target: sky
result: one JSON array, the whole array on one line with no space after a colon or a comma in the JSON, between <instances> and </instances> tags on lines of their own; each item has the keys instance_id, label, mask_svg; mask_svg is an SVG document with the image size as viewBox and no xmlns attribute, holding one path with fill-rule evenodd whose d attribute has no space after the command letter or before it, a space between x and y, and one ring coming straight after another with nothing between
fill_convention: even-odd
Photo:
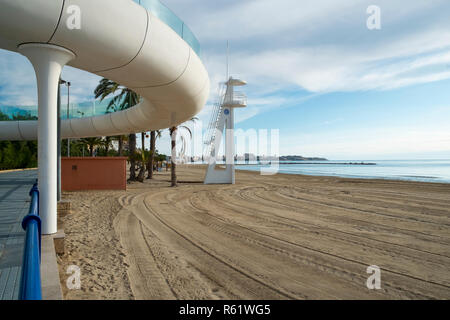
<instances>
[{"instance_id":1,"label":"sky","mask_svg":"<svg viewBox=\"0 0 450 320\"><path fill-rule=\"evenodd\" d=\"M450 0L339 0L214 0L164 0L165 4L184 20L200 41L202 50L201 57L209 73L211 81L211 92L209 101L198 117L206 127L217 93L218 84L226 79L226 42L230 43L230 75L247 81L248 85L239 89L248 95L248 108L236 110L236 128L245 130L279 129L279 155L319 156L337 160L342 159L375 160L380 159L450 159L450 18ZM26 59L15 53L0 50L0 105L36 105L36 92L33 69ZM71 97L77 101L92 99L92 92L98 81L99 77L66 66L62 76L73 83ZM371 15L366 11L372 4L380 8L380 29L368 30L367 21ZM157 148L162 152L169 154L169 138L166 132L158 142Z\"/></svg>"}]
</instances>

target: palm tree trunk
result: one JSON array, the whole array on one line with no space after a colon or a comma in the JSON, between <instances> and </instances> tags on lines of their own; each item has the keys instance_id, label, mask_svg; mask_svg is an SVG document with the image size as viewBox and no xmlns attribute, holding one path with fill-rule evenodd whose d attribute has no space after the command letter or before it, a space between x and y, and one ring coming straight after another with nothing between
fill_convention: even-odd
<instances>
[{"instance_id":1,"label":"palm tree trunk","mask_svg":"<svg viewBox=\"0 0 450 320\"><path fill-rule=\"evenodd\" d=\"M106 137L106 141L105 150L106 155L104 156L108 157L109 148L110 144L109 137Z\"/></svg>"},{"instance_id":2,"label":"palm tree trunk","mask_svg":"<svg viewBox=\"0 0 450 320\"><path fill-rule=\"evenodd\" d=\"M119 151L119 156L122 156L123 154L123 135L120 135L119 138L119 148L118 153Z\"/></svg>"},{"instance_id":3,"label":"palm tree trunk","mask_svg":"<svg viewBox=\"0 0 450 320\"><path fill-rule=\"evenodd\" d=\"M142 182L140 183L144 182L145 170L145 166L144 161L143 161L139 163L139 167L140 167L139 173L137 179L137 181Z\"/></svg>"},{"instance_id":4,"label":"palm tree trunk","mask_svg":"<svg viewBox=\"0 0 450 320\"><path fill-rule=\"evenodd\" d=\"M154 160L156 149L156 133L155 131L151 131L150 142L150 154L147 168L148 172L148 176L147 179L153 179L153 172Z\"/></svg>"},{"instance_id":5,"label":"palm tree trunk","mask_svg":"<svg viewBox=\"0 0 450 320\"><path fill-rule=\"evenodd\" d=\"M142 152L142 157L139 163L139 173L137 179L137 181L142 182L140 183L144 182L145 170L145 154L144 156L145 150L145 132L141 132L141 136Z\"/></svg>"},{"instance_id":6,"label":"palm tree trunk","mask_svg":"<svg viewBox=\"0 0 450 320\"><path fill-rule=\"evenodd\" d=\"M129 135L129 145L130 165L130 174L129 181L136 181L136 172L135 174L136 168L135 154L136 148L136 136L134 133Z\"/></svg>"},{"instance_id":7,"label":"palm tree trunk","mask_svg":"<svg viewBox=\"0 0 450 320\"><path fill-rule=\"evenodd\" d=\"M175 160L176 156L176 140L177 128L173 126L170 130L171 134L171 160L171 185L172 187L176 187L177 185L176 166Z\"/></svg>"}]
</instances>

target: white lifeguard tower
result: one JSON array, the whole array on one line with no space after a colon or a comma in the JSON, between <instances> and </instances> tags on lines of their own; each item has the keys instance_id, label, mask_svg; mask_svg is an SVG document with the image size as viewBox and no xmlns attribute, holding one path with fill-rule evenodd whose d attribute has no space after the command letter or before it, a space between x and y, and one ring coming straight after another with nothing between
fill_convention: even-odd
<instances>
[{"instance_id":1,"label":"white lifeguard tower","mask_svg":"<svg viewBox=\"0 0 450 320\"><path fill-rule=\"evenodd\" d=\"M234 87L247 85L245 81L230 77L222 88L222 93L219 93L219 97L212 114L205 143L207 145L206 154L210 154L208 161L208 165L204 181L204 184L235 184L235 153L234 130L234 108L243 108L247 106L247 98L244 93L235 91ZM217 159L224 131L225 129L225 164L217 169ZM224 88L226 92L223 94Z\"/></svg>"}]
</instances>

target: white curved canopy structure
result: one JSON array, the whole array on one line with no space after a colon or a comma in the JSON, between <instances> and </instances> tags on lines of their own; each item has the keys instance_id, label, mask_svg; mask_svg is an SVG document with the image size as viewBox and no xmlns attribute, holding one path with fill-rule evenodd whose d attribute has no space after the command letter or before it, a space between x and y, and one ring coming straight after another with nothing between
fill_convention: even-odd
<instances>
[{"instance_id":1,"label":"white curved canopy structure","mask_svg":"<svg viewBox=\"0 0 450 320\"><path fill-rule=\"evenodd\" d=\"M159 129L175 126L189 119L201 110L209 94L209 77L196 52L198 45L189 29L156 0L0 0L0 48L19 52L28 58L35 70L38 90L38 121L16 121L0 122L0 140L38 140L38 152L39 210L42 222L42 234L52 234L57 232L57 97L61 69L67 64L112 80L135 91L142 96L140 103L130 109L100 116L66 120L61 122L61 138L75 138L118 135ZM171 25L173 17L179 23L169 26L136 2L152 9Z\"/></svg>"},{"instance_id":2,"label":"white curved canopy structure","mask_svg":"<svg viewBox=\"0 0 450 320\"><path fill-rule=\"evenodd\" d=\"M210 87L208 74L196 52L171 28L142 6L130 0L0 0L0 48L12 51L19 51L19 46L28 43L50 44L70 50L76 56L68 65L105 77L133 90L142 96L142 102L130 109L100 116L63 120L61 124L61 138L74 138L115 135L166 128L182 123L201 111L208 97ZM37 121L2 121L0 125L0 140L36 140L38 136ZM80 9L80 29L70 29L67 24L74 12L73 6Z\"/></svg>"}]
</instances>

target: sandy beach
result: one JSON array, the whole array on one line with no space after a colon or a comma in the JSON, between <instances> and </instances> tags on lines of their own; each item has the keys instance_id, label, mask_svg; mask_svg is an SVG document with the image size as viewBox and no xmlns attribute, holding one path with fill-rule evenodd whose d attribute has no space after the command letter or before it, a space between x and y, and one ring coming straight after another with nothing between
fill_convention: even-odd
<instances>
[{"instance_id":1,"label":"sandy beach","mask_svg":"<svg viewBox=\"0 0 450 320\"><path fill-rule=\"evenodd\" d=\"M169 188L170 172L157 173L154 180L129 185L127 191L83 192L65 193L63 197L71 202L73 212L62 219L66 236L66 253L59 258L60 275L65 299L450 299L450 184L352 179L290 175L262 176L254 172L236 171L236 185L206 186L202 184L204 166L178 166L179 188ZM81 290L66 290L66 269L71 264L81 268ZM368 290L366 270L371 264L381 267L381 290Z\"/></svg>"}]
</instances>

